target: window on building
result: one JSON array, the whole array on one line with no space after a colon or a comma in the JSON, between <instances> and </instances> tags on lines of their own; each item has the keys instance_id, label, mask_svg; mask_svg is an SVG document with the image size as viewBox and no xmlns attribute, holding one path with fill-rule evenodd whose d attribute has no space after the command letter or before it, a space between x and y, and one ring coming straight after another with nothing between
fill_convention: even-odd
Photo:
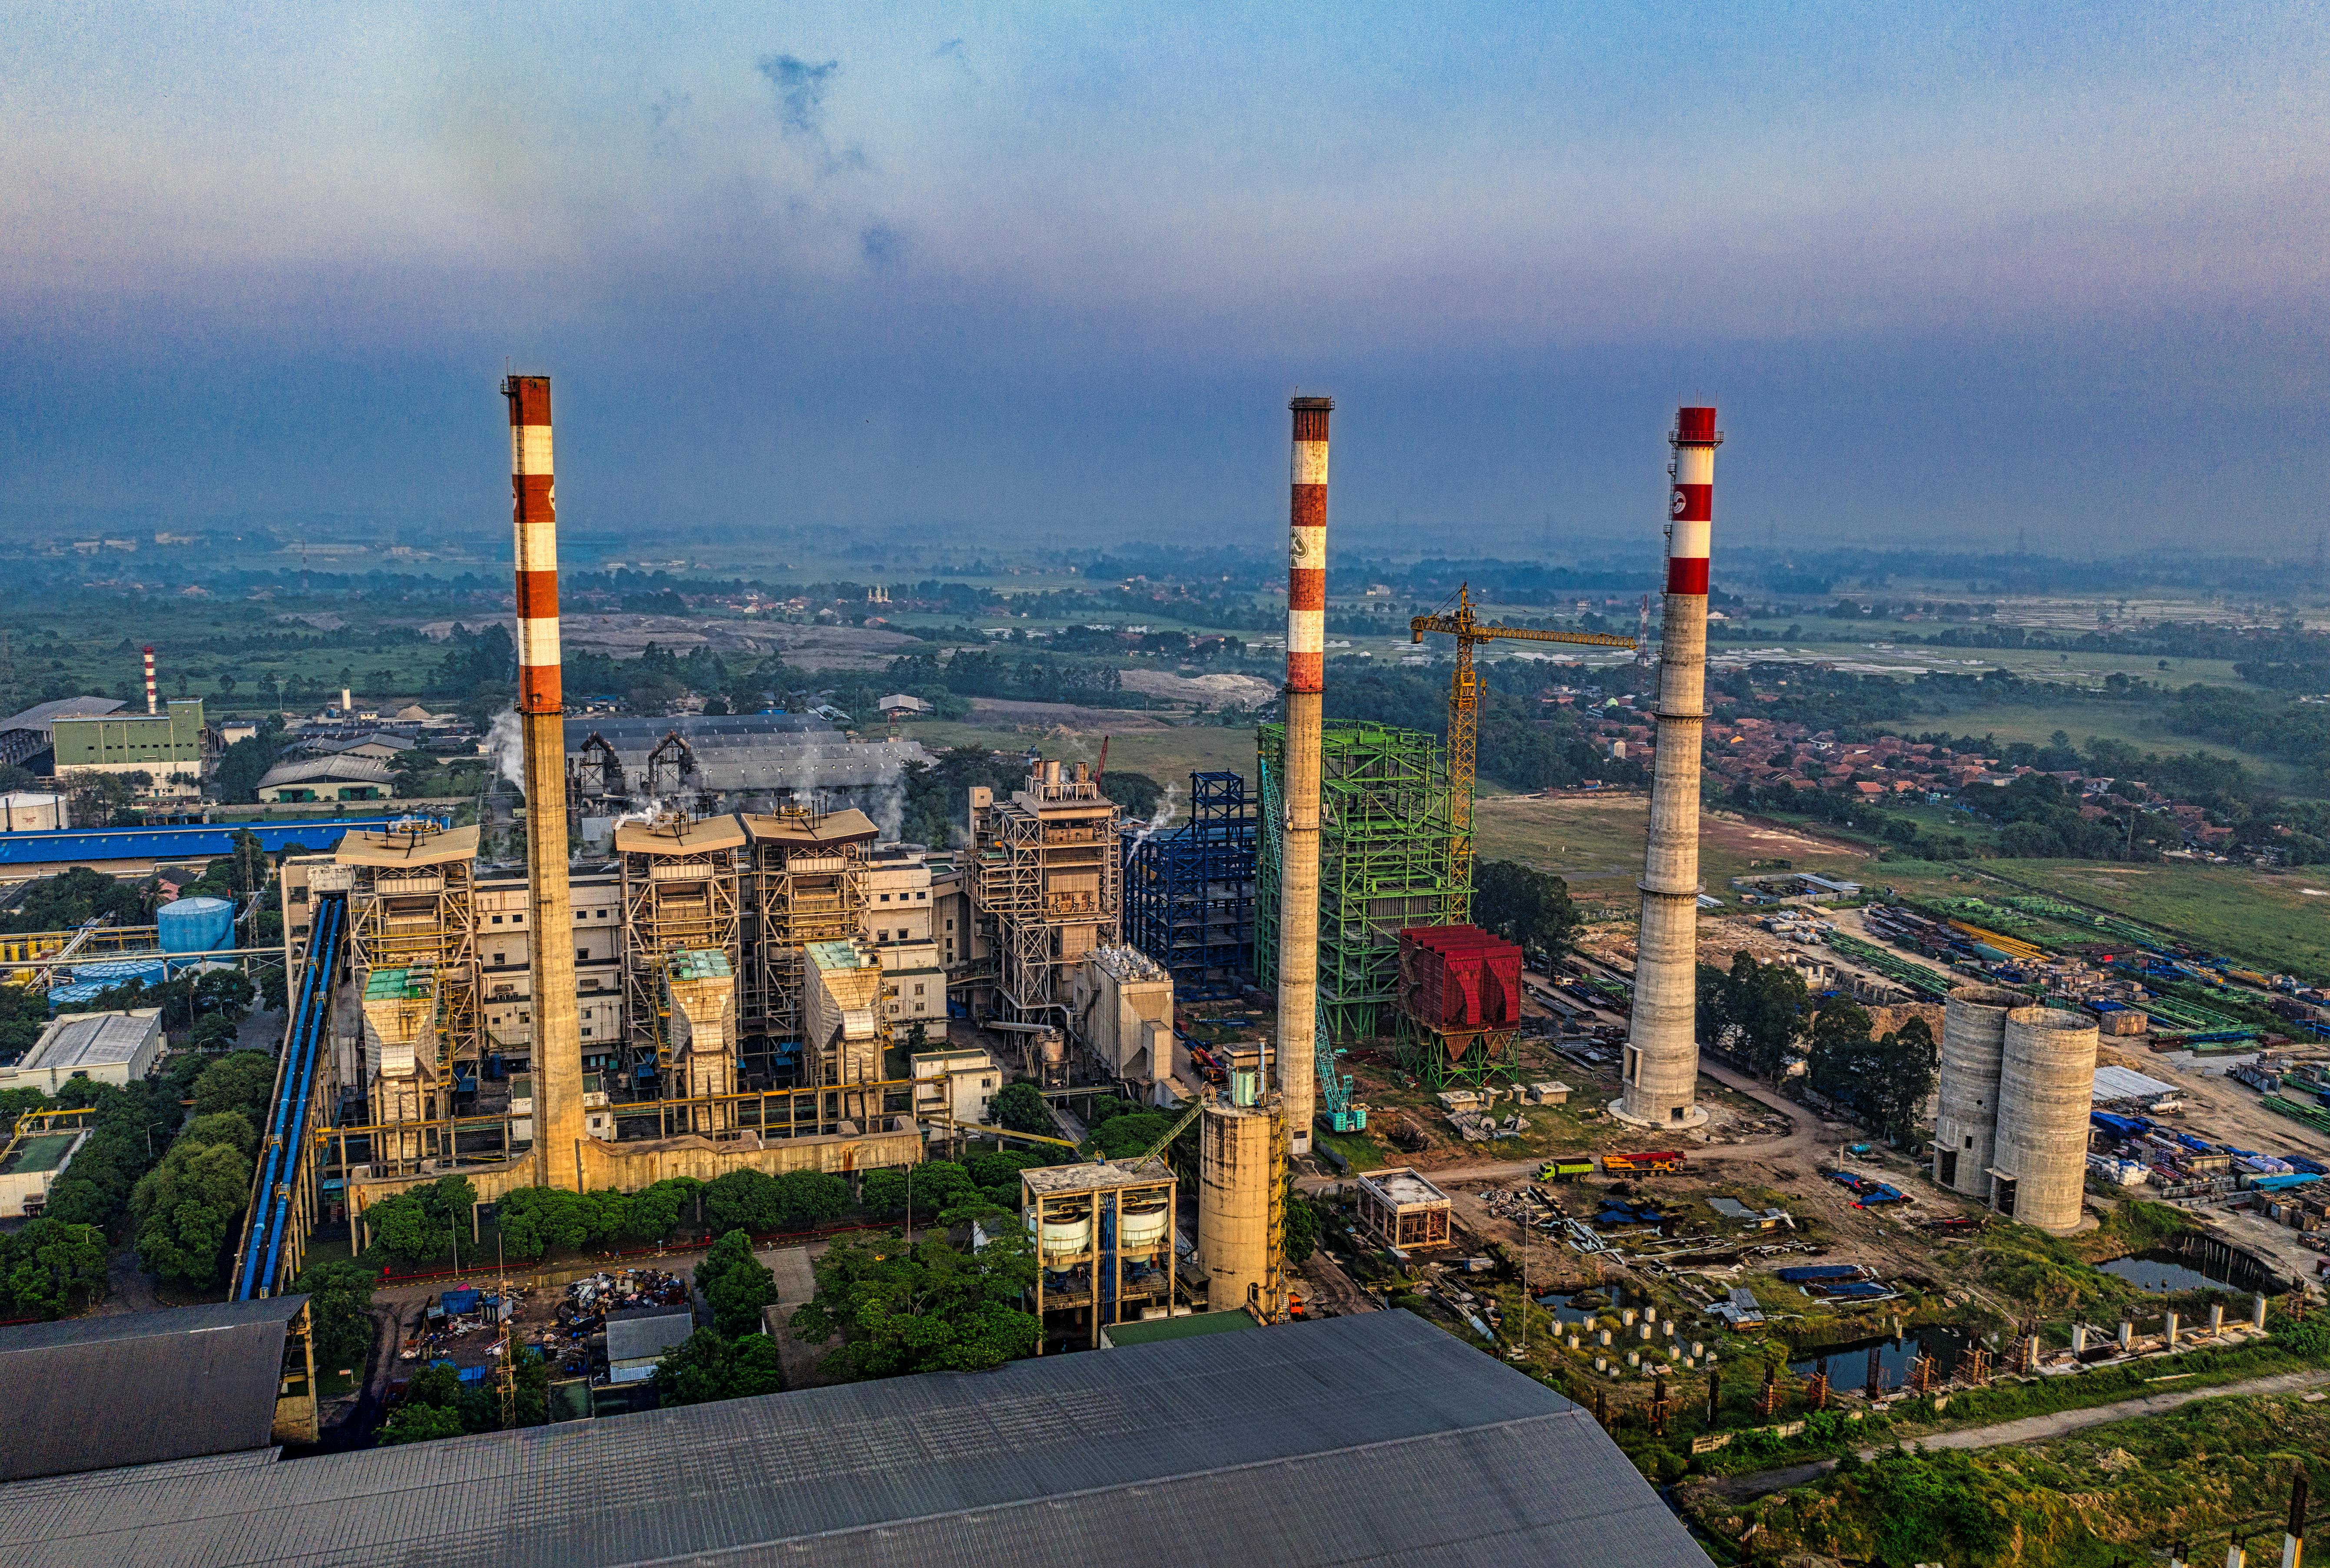
<instances>
[{"instance_id":1,"label":"window on building","mask_svg":"<svg viewBox=\"0 0 2330 1568\"><path fill-rule=\"evenodd\" d=\"M926 901L929 895L927 890L917 890L914 897L918 900L923 900Z\"/></svg>"},{"instance_id":2,"label":"window on building","mask_svg":"<svg viewBox=\"0 0 2330 1568\"><path fill-rule=\"evenodd\" d=\"M891 902L891 894L887 893L884 893L879 895L879 902Z\"/></svg>"},{"instance_id":3,"label":"window on building","mask_svg":"<svg viewBox=\"0 0 2330 1568\"><path fill-rule=\"evenodd\" d=\"M915 995L919 997L925 994L925 988L924 985L921 983L917 983L914 988Z\"/></svg>"},{"instance_id":4,"label":"window on building","mask_svg":"<svg viewBox=\"0 0 2330 1568\"><path fill-rule=\"evenodd\" d=\"M499 924L503 923L504 917L499 914L496 914L491 917L491 924Z\"/></svg>"},{"instance_id":5,"label":"window on building","mask_svg":"<svg viewBox=\"0 0 2330 1568\"><path fill-rule=\"evenodd\" d=\"M291 902L296 904L306 904L308 901L308 890L304 884L292 890Z\"/></svg>"}]
</instances>

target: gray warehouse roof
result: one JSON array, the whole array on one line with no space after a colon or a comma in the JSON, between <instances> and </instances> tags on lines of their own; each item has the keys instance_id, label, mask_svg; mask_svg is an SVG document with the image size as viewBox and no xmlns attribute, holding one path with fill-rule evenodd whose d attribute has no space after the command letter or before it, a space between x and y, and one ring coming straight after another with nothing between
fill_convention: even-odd
<instances>
[{"instance_id":1,"label":"gray warehouse roof","mask_svg":"<svg viewBox=\"0 0 2330 1568\"><path fill-rule=\"evenodd\" d=\"M8 1481L263 1449L270 1443L283 1358L286 1325L307 1298L289 1296L243 1303L214 1304L0 1328L0 1412L5 1412L7 1440L0 1444L0 1480ZM0 1488L0 1498L16 1495L12 1487Z\"/></svg>"},{"instance_id":2,"label":"gray warehouse roof","mask_svg":"<svg viewBox=\"0 0 2330 1568\"><path fill-rule=\"evenodd\" d=\"M34 1047L19 1063L21 1070L75 1071L122 1065L134 1061L147 1041L161 1033L159 1007L115 1012L64 1014L50 1021Z\"/></svg>"},{"instance_id":3,"label":"gray warehouse roof","mask_svg":"<svg viewBox=\"0 0 2330 1568\"><path fill-rule=\"evenodd\" d=\"M369 1568L576 1568L662 1562L1090 1567L1429 1563L1439 1568L1628 1563L1629 1568L1704 1568L1704 1554L1588 1415L1534 1381L1399 1311L1016 1364L991 1373L902 1378L248 1468L186 1468L0 1487L0 1532L16 1568L108 1562L167 1566L359 1563Z\"/></svg>"},{"instance_id":4,"label":"gray warehouse roof","mask_svg":"<svg viewBox=\"0 0 2330 1568\"><path fill-rule=\"evenodd\" d=\"M687 1340L696 1329L692 1307L683 1306L668 1308L644 1308L610 1312L605 1318L607 1354L611 1363L661 1357L667 1350Z\"/></svg>"}]
</instances>

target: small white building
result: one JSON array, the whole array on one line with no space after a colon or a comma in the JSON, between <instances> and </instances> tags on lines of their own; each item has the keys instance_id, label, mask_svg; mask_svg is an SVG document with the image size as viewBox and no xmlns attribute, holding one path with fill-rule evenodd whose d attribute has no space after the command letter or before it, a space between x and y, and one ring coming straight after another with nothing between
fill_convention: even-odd
<instances>
[{"instance_id":1,"label":"small white building","mask_svg":"<svg viewBox=\"0 0 2330 1568\"><path fill-rule=\"evenodd\" d=\"M83 1127L33 1133L16 1141L5 1160L0 1162L0 1218L35 1217L43 1211L48 1195L90 1135L90 1129Z\"/></svg>"},{"instance_id":2,"label":"small white building","mask_svg":"<svg viewBox=\"0 0 2330 1568\"><path fill-rule=\"evenodd\" d=\"M33 1048L14 1067L0 1068L0 1088L35 1088L51 1096L75 1077L120 1087L147 1077L162 1049L163 1036L160 1008L147 1008L123 1012L64 1014L51 1021Z\"/></svg>"},{"instance_id":3,"label":"small white building","mask_svg":"<svg viewBox=\"0 0 2330 1568\"><path fill-rule=\"evenodd\" d=\"M919 1021L933 1026L942 1038L947 1015L945 978L933 932L933 869L920 850L894 845L869 851L866 860L861 933L873 949L885 977L881 1013L886 1021L901 1029Z\"/></svg>"},{"instance_id":4,"label":"small white building","mask_svg":"<svg viewBox=\"0 0 2330 1568\"><path fill-rule=\"evenodd\" d=\"M992 1125L992 1100L1004 1083L1002 1070L986 1049L970 1048L917 1053L911 1057L912 1075L917 1082L914 1092L917 1117L946 1114L959 1123ZM944 1083L928 1082L943 1078Z\"/></svg>"}]
</instances>

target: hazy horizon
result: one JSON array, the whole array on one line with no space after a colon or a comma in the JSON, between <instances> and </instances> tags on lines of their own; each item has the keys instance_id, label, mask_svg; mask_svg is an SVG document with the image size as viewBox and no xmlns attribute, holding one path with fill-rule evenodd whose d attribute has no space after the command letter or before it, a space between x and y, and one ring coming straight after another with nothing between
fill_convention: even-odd
<instances>
[{"instance_id":1,"label":"hazy horizon","mask_svg":"<svg viewBox=\"0 0 2330 1568\"><path fill-rule=\"evenodd\" d=\"M1754 544L2112 554L2165 547L2304 557L2322 532L2325 37L2305 6L1603 8L1562 18L1516 5L1214 21L1170 10L793 9L708 5L676 27L649 15L208 6L20 14L0 120L17 153L0 172L13 250L0 314L11 361L0 458L10 516L348 515L419 529L490 524L506 486L497 382L506 358L554 378L563 519L580 531L942 530L976 547L1028 536L1233 544L1283 521L1287 397L1297 387L1338 397L1333 515L1355 547L1499 552L1650 548L1662 518L1664 434L1678 400L1719 405L1719 530Z\"/></svg>"}]
</instances>

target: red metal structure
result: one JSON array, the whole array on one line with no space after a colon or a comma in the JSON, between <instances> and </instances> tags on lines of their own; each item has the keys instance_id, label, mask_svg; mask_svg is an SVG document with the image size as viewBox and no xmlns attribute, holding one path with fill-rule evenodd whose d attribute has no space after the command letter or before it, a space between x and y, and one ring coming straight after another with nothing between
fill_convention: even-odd
<instances>
[{"instance_id":1,"label":"red metal structure","mask_svg":"<svg viewBox=\"0 0 2330 1568\"><path fill-rule=\"evenodd\" d=\"M1521 1019L1522 952L1519 947L1471 925L1408 927L1399 936L1399 1008L1419 1046L1409 1064L1437 1086L1453 1080L1482 1082L1497 1070L1511 1065L1511 1043Z\"/></svg>"}]
</instances>

